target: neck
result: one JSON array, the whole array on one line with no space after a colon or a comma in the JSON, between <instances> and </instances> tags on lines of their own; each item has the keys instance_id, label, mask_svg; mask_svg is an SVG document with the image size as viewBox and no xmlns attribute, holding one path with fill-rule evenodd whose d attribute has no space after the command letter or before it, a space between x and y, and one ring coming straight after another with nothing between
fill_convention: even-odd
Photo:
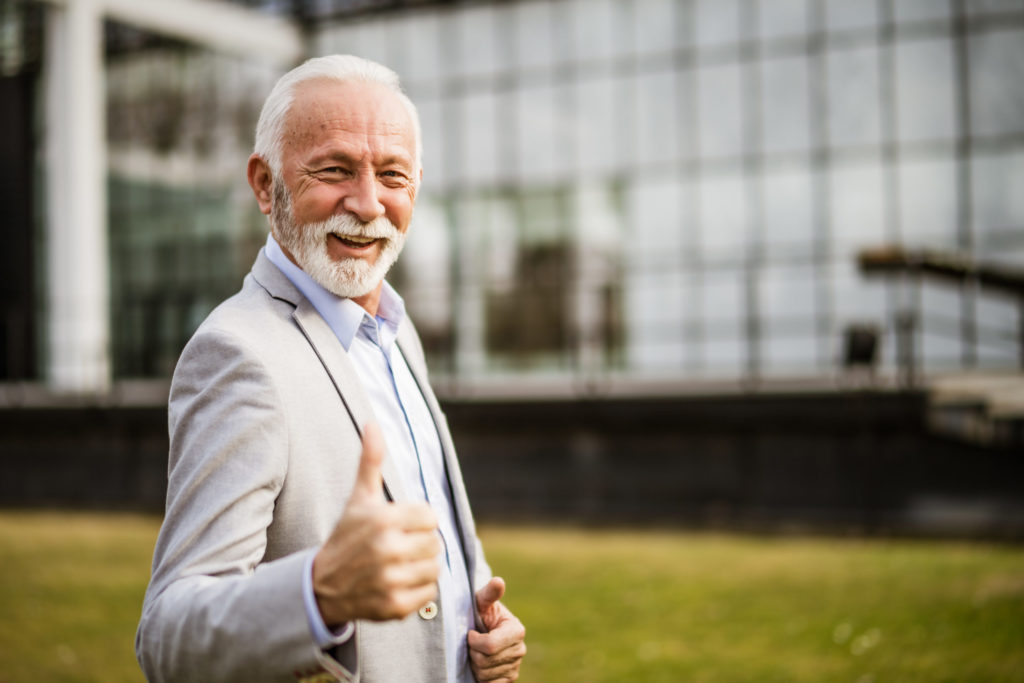
<instances>
[{"instance_id":1,"label":"neck","mask_svg":"<svg viewBox=\"0 0 1024 683\"><path fill-rule=\"evenodd\" d=\"M351 297L352 301L358 304L372 316L376 316L379 306L381 296L383 281L367 294L357 297Z\"/></svg>"}]
</instances>

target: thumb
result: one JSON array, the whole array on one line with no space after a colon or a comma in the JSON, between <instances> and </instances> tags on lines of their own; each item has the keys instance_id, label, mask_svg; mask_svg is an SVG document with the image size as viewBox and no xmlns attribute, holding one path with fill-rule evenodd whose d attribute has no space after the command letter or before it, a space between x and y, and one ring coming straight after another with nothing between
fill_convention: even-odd
<instances>
[{"instance_id":1,"label":"thumb","mask_svg":"<svg viewBox=\"0 0 1024 683\"><path fill-rule=\"evenodd\" d=\"M476 599L478 611L482 613L486 612L497 602L502 598L505 592L505 583L503 579L499 577L493 577L487 584L476 593Z\"/></svg>"},{"instance_id":2,"label":"thumb","mask_svg":"<svg viewBox=\"0 0 1024 683\"><path fill-rule=\"evenodd\" d=\"M381 468L385 452L385 447L382 433L376 423L371 422L366 424L363 431L362 452L354 486L350 499L350 503L384 502L383 487Z\"/></svg>"}]
</instances>

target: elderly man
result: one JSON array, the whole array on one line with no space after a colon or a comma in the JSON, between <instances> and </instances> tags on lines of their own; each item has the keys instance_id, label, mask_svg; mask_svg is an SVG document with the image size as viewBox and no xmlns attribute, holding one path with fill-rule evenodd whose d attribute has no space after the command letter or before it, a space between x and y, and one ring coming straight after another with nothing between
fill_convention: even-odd
<instances>
[{"instance_id":1,"label":"elderly man","mask_svg":"<svg viewBox=\"0 0 1024 683\"><path fill-rule=\"evenodd\" d=\"M402 249L422 176L418 115L390 70L354 56L313 58L280 79L263 106L247 176L261 211L270 217L271 232L240 292L219 306L199 328L183 352L174 375L169 402L170 458L166 516L155 550L153 571L136 640L137 656L152 681L262 680L425 681L515 681L525 649L523 625L500 603L505 583L492 575L483 556L445 419L429 386L421 347L398 294L382 279Z\"/></svg>"}]
</instances>

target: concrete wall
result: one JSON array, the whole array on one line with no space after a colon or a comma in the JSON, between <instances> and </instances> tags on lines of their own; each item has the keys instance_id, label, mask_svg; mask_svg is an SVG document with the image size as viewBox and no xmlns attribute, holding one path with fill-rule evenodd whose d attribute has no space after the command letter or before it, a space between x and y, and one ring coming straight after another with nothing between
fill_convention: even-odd
<instances>
[{"instance_id":1,"label":"concrete wall","mask_svg":"<svg viewBox=\"0 0 1024 683\"><path fill-rule=\"evenodd\" d=\"M445 409L459 449L463 470L477 515L481 520L614 524L653 523L708 528L943 535L1024 538L1024 454L1007 449L983 448L928 433L922 394L881 392L672 398L523 401L445 401ZM0 409L0 505L161 510L166 482L166 416L163 407L40 406Z\"/></svg>"}]
</instances>

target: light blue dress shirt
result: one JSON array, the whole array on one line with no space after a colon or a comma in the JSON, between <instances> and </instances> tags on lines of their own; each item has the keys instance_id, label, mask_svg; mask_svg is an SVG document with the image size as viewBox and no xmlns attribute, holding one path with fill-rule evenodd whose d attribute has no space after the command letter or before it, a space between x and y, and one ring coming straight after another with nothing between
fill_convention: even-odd
<instances>
[{"instance_id":1,"label":"light blue dress shirt","mask_svg":"<svg viewBox=\"0 0 1024 683\"><path fill-rule=\"evenodd\" d=\"M388 283L384 282L376 318L354 302L330 293L289 260L272 236L268 236L265 252L268 257L315 307L348 353L371 404L371 408L384 436L388 454L403 478L402 484L411 497L428 502L437 516L443 549L440 558L440 612L445 632L448 680L454 683L474 683L469 664L466 637L474 622L474 601L461 544L438 431L425 400L395 340L399 326L405 316L404 302ZM317 608L312 586L312 553L304 577L303 594L307 616L317 645L326 649L347 641L354 631L351 623L337 633L333 633L325 626Z\"/></svg>"}]
</instances>

